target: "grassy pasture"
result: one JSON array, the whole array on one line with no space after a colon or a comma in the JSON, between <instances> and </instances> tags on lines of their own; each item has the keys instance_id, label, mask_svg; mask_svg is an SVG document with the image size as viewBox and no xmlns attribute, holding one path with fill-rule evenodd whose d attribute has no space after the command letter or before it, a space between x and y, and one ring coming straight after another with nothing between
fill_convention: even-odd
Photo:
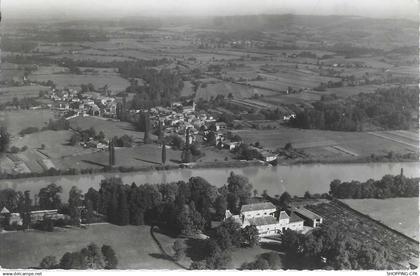
<instances>
[{"instance_id":1,"label":"grassy pasture","mask_svg":"<svg viewBox=\"0 0 420 276\"><path fill-rule=\"evenodd\" d=\"M107 75L87 75L65 74L48 74L46 75L31 75L29 78L36 81L46 81L51 80L56 84L58 88L65 88L67 87L80 88L81 84L87 84L91 83L97 88L104 87L102 86L108 85L110 90L117 92L124 91L129 85L128 81L115 74L116 75L105 74Z\"/></svg>"},{"instance_id":2,"label":"grassy pasture","mask_svg":"<svg viewBox=\"0 0 420 276\"><path fill-rule=\"evenodd\" d=\"M50 119L54 119L54 113L49 110L21 110L17 111L8 111L3 113L6 121L6 125L8 129L8 131L12 136L16 136L23 129L29 127L37 127L40 129L46 125Z\"/></svg>"},{"instance_id":3,"label":"grassy pasture","mask_svg":"<svg viewBox=\"0 0 420 276\"><path fill-rule=\"evenodd\" d=\"M98 132L102 130L107 138L111 138L115 136L121 136L126 135L131 136L134 140L134 142L142 142L144 137L144 133L136 130L133 125L127 122L115 121L111 121L104 118L101 119L93 117L77 117L69 120L71 128L75 129L79 128L83 130L92 127Z\"/></svg>"},{"instance_id":4,"label":"grassy pasture","mask_svg":"<svg viewBox=\"0 0 420 276\"><path fill-rule=\"evenodd\" d=\"M0 87L0 102L3 103L7 102L12 101L14 97L18 98L19 99L26 97L38 97L40 91L48 91L49 87L38 85L27 85L29 86L7 87Z\"/></svg>"},{"instance_id":5,"label":"grassy pasture","mask_svg":"<svg viewBox=\"0 0 420 276\"><path fill-rule=\"evenodd\" d=\"M70 252L77 251L93 242L100 246L104 244L110 245L115 251L119 262L117 268L124 269L179 269L176 265L162 257L161 252L151 237L149 230L150 226L117 226L109 224L102 224L100 225L92 225L85 229L63 229L58 228L53 232L43 232L37 231L0 234L0 241L2 245L2 250L0 250L0 265L4 268L9 268L13 269L20 268L37 267L44 257L50 255L54 256L59 260L65 252ZM160 242L165 246L173 245L174 239L157 233Z\"/></svg>"},{"instance_id":6,"label":"grassy pasture","mask_svg":"<svg viewBox=\"0 0 420 276\"><path fill-rule=\"evenodd\" d=\"M419 241L419 217L418 198L390 198L388 199L344 199L342 201L354 209L373 218L398 231Z\"/></svg>"}]
</instances>

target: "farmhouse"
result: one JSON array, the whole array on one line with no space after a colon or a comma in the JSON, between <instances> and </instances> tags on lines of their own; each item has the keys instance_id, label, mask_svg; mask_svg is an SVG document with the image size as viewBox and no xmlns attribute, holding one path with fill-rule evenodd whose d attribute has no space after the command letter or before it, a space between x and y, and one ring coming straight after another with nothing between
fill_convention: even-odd
<instances>
[{"instance_id":1,"label":"farmhouse","mask_svg":"<svg viewBox=\"0 0 420 276\"><path fill-rule=\"evenodd\" d=\"M304 220L292 212L289 214L285 211L278 212L276 206L269 202L261 202L263 203L258 203L243 205L239 215L233 215L228 209L226 212L225 219L232 218L241 225L242 229L243 228L249 225L254 225L257 229L260 237L274 235L282 233L285 229L291 229L295 231L303 231Z\"/></svg>"}]
</instances>

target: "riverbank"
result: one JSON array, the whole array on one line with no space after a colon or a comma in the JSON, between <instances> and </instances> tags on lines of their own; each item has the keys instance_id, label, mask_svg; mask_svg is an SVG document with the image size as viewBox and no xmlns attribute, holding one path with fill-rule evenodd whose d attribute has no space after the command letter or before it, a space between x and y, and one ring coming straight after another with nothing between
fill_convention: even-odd
<instances>
[{"instance_id":1,"label":"riverbank","mask_svg":"<svg viewBox=\"0 0 420 276\"><path fill-rule=\"evenodd\" d=\"M225 161L192 163L175 165L158 165L152 166L130 167L117 166L110 168L103 168L99 169L89 168L80 170L72 168L65 170L59 170L52 168L46 171L39 173L4 174L0 174L0 180L26 179L47 177L54 176L66 176L91 175L109 173L120 173L143 172L166 171L184 169L206 169L229 168L236 169L236 168L273 166L271 163L258 160L253 160L249 161L243 160L236 160L232 161ZM354 158L350 159L297 159L280 160L276 166L311 165L322 164L326 165L331 164L364 164L387 163L393 163L400 162L407 163L418 162L420 159L392 158L394 159L384 158L377 159L365 158Z\"/></svg>"},{"instance_id":2,"label":"riverbank","mask_svg":"<svg viewBox=\"0 0 420 276\"><path fill-rule=\"evenodd\" d=\"M331 181L338 179L345 181L359 181L364 182L370 179L380 179L385 175L399 175L402 168L406 177L420 177L420 162L396 162L398 163L338 164L301 164L282 166L264 166L260 164L256 166L230 167L225 166L216 168L188 168L165 170L153 170L138 172L109 172L81 175L67 175L39 177L22 179L14 179L0 180L0 189L10 188L22 192L28 190L33 195L38 193L40 189L51 183L61 186L63 190L61 197L66 202L71 186L75 186L85 193L91 188L99 189L102 180L112 177L120 177L124 183L129 184L133 183L140 184L156 184L183 181L187 181L192 177L201 177L217 188L227 184L227 180L232 172L247 177L254 188L260 193L265 192L274 195L280 195L285 191L292 195L302 196L307 191L313 194L317 193L321 194L329 191Z\"/></svg>"}]
</instances>

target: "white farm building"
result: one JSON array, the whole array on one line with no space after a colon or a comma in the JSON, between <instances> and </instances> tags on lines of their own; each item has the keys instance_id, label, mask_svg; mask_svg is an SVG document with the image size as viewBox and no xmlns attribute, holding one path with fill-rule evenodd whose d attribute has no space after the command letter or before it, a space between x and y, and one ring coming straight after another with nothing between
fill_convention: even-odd
<instances>
[{"instance_id":1,"label":"white farm building","mask_svg":"<svg viewBox=\"0 0 420 276\"><path fill-rule=\"evenodd\" d=\"M296 231L302 231L304 228L304 219L293 212L289 214L285 211L278 212L276 206L269 202L261 202L263 203L258 203L243 205L239 215L233 215L228 209L226 212L225 219L232 218L241 225L242 229L243 228L249 225L255 225L261 237L279 234L283 232L284 230L289 229Z\"/></svg>"}]
</instances>

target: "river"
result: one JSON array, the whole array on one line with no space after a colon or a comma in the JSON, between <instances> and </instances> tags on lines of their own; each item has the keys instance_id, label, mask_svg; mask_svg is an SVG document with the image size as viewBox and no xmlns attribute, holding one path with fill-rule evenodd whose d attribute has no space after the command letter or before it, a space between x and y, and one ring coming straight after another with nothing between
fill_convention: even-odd
<instances>
[{"instance_id":1,"label":"river","mask_svg":"<svg viewBox=\"0 0 420 276\"><path fill-rule=\"evenodd\" d=\"M170 182L182 180L186 181L193 176L201 176L212 184L218 187L223 186L231 172L246 176L257 190L261 193L265 190L271 195L282 194L285 190L292 195L302 196L306 190L312 193L323 193L329 191L330 182L335 179L339 179L343 181L355 180L360 181L365 181L370 178L378 179L387 174L397 175L403 167L404 171L404 175L410 177L420 177L420 172L419 168L420 162L406 162L402 163L377 163L355 164L308 164L284 166L264 167L225 168L203 169L183 169L164 171L139 172L106 174L62 176L7 180L0 180L0 189L11 188L21 191L29 190L32 196L39 192L40 188L44 187L51 183L55 183L63 187L63 192L62 199L67 200L68 192L72 186L76 186L85 192L91 187L98 189L101 180L112 175L121 177L124 183L130 184L134 182L137 184L149 183L153 184Z\"/></svg>"}]
</instances>

